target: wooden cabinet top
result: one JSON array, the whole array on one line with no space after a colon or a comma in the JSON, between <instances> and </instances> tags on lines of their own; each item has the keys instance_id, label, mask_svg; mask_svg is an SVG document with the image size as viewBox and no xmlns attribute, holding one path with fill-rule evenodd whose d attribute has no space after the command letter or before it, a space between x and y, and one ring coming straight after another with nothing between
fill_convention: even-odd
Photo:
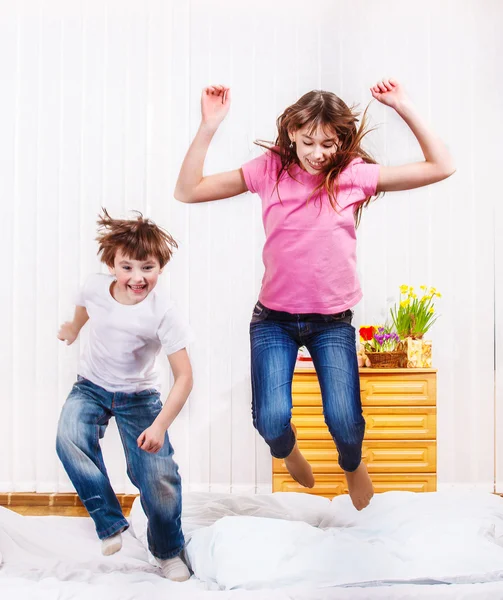
<instances>
[{"instance_id":1,"label":"wooden cabinet top","mask_svg":"<svg viewBox=\"0 0 503 600\"><path fill-rule=\"evenodd\" d=\"M373 368L363 367L359 369L360 375L371 374L405 374L437 373L437 369L427 368ZM295 367L295 374L307 373L312 374L316 372L314 367Z\"/></svg>"}]
</instances>

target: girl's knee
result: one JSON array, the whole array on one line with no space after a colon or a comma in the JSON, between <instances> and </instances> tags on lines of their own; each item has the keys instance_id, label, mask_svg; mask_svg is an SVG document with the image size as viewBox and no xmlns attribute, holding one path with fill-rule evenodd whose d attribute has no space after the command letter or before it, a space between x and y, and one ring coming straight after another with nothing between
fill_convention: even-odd
<instances>
[{"instance_id":1,"label":"girl's knee","mask_svg":"<svg viewBox=\"0 0 503 600\"><path fill-rule=\"evenodd\" d=\"M273 440L278 438L283 435L284 435L285 431L290 424L291 416L290 412L279 412L266 410L268 411L262 411L257 415L254 423L257 430L262 437L266 440Z\"/></svg>"},{"instance_id":2,"label":"girl's knee","mask_svg":"<svg viewBox=\"0 0 503 600\"><path fill-rule=\"evenodd\" d=\"M338 446L360 446L363 440L365 429L365 422L362 417L362 420L351 421L340 419L327 420L327 426L332 437Z\"/></svg>"}]
</instances>

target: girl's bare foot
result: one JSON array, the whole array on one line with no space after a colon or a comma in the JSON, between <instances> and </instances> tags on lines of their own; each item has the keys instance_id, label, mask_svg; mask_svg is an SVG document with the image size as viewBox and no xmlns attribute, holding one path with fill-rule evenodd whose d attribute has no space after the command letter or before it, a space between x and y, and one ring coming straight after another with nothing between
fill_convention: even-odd
<instances>
[{"instance_id":1,"label":"girl's bare foot","mask_svg":"<svg viewBox=\"0 0 503 600\"><path fill-rule=\"evenodd\" d=\"M284 460L286 468L294 480L304 487L312 488L315 484L315 482L311 466L300 451L296 442L292 451ZM294 425L291 425L295 435L296 435L296 429Z\"/></svg>"},{"instance_id":2,"label":"girl's bare foot","mask_svg":"<svg viewBox=\"0 0 503 600\"><path fill-rule=\"evenodd\" d=\"M361 462L357 469L353 472L349 472L345 471L345 475L347 480L349 494L354 505L357 510L361 510L367 506L374 494L373 486L365 464Z\"/></svg>"}]
</instances>

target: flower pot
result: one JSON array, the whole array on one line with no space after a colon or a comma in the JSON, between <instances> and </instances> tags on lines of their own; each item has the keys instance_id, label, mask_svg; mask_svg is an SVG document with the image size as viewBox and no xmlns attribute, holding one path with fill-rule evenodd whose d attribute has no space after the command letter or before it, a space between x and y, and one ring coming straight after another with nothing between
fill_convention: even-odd
<instances>
[{"instance_id":1,"label":"flower pot","mask_svg":"<svg viewBox=\"0 0 503 600\"><path fill-rule=\"evenodd\" d=\"M406 342L407 358L407 368L431 368L432 364L432 344L431 340L415 339L409 337L404 341Z\"/></svg>"},{"instance_id":2,"label":"flower pot","mask_svg":"<svg viewBox=\"0 0 503 600\"><path fill-rule=\"evenodd\" d=\"M404 351L396 351L392 352L369 352L366 354L371 364L371 368L402 368L406 366L407 362L407 353Z\"/></svg>"},{"instance_id":3,"label":"flower pot","mask_svg":"<svg viewBox=\"0 0 503 600\"><path fill-rule=\"evenodd\" d=\"M422 368L432 368L432 340L422 340Z\"/></svg>"}]
</instances>

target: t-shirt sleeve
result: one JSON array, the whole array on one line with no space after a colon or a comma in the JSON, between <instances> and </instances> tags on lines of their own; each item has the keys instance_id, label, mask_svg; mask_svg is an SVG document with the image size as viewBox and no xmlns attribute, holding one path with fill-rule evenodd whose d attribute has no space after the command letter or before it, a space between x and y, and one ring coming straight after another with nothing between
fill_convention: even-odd
<instances>
[{"instance_id":1,"label":"t-shirt sleeve","mask_svg":"<svg viewBox=\"0 0 503 600\"><path fill-rule=\"evenodd\" d=\"M376 164L367 163L360 161L353 164L351 168L351 175L353 182L362 192L365 198L367 197L376 195L379 175L380 165Z\"/></svg>"},{"instance_id":2,"label":"t-shirt sleeve","mask_svg":"<svg viewBox=\"0 0 503 600\"><path fill-rule=\"evenodd\" d=\"M246 185L249 191L261 195L268 170L268 153L264 153L256 158L242 165L242 170Z\"/></svg>"},{"instance_id":3,"label":"t-shirt sleeve","mask_svg":"<svg viewBox=\"0 0 503 600\"><path fill-rule=\"evenodd\" d=\"M194 338L193 334L188 324L174 305L171 305L166 311L160 323L157 333L161 344L164 351L168 356L186 347Z\"/></svg>"},{"instance_id":4,"label":"t-shirt sleeve","mask_svg":"<svg viewBox=\"0 0 503 600\"><path fill-rule=\"evenodd\" d=\"M93 299L97 296L101 296L104 294L108 294L110 285L113 280L112 276L100 273L89 274L84 283L74 295L74 302L76 306L86 307L89 300Z\"/></svg>"},{"instance_id":5,"label":"t-shirt sleeve","mask_svg":"<svg viewBox=\"0 0 503 600\"><path fill-rule=\"evenodd\" d=\"M76 306L86 307L86 301L89 297L89 293L90 281L91 277L88 277L84 283L80 287L74 296L74 302Z\"/></svg>"}]
</instances>

